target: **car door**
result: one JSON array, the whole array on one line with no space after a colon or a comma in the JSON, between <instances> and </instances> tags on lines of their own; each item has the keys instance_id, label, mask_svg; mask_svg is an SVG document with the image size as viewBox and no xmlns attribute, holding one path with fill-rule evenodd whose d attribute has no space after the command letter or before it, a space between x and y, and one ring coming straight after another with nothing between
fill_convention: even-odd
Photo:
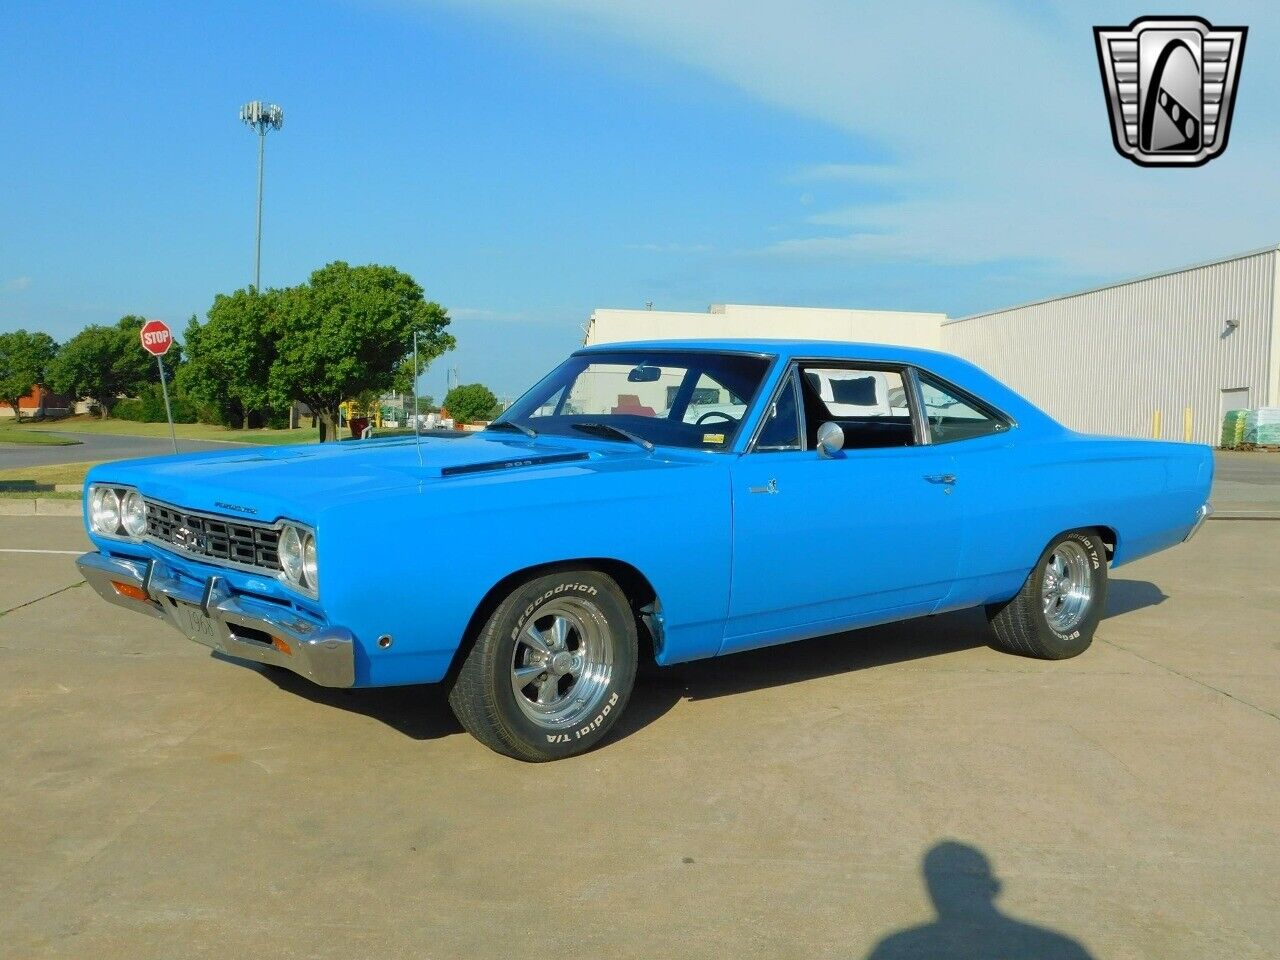
<instances>
[{"instance_id":1,"label":"car door","mask_svg":"<svg viewBox=\"0 0 1280 960\"><path fill-rule=\"evenodd\" d=\"M733 539L730 607L723 653L931 611L946 596L956 573L961 527L953 493L952 456L946 448L929 446L911 374L902 369L822 362L795 364L781 383L748 450L732 466ZM858 411L864 395L876 398L874 417L854 416L845 421L846 447L830 458L815 450L817 426L835 410ZM823 400L834 378L837 393ZM878 382L858 385L864 375ZM897 385L886 392L884 378ZM841 391L841 379L854 385Z\"/></svg>"}]
</instances>

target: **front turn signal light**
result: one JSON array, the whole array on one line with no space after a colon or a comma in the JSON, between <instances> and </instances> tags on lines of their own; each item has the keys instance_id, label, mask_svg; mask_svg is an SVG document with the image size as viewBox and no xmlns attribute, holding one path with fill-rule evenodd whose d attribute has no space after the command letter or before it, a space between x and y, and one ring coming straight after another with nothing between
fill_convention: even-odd
<instances>
[{"instance_id":1,"label":"front turn signal light","mask_svg":"<svg viewBox=\"0 0 1280 960\"><path fill-rule=\"evenodd\" d=\"M141 602L149 602L149 598L143 589L133 584L116 581L112 581L111 585L117 594Z\"/></svg>"},{"instance_id":2,"label":"front turn signal light","mask_svg":"<svg viewBox=\"0 0 1280 960\"><path fill-rule=\"evenodd\" d=\"M272 636L272 647L282 653L288 656L291 656L292 652L290 645L284 640L278 637Z\"/></svg>"}]
</instances>

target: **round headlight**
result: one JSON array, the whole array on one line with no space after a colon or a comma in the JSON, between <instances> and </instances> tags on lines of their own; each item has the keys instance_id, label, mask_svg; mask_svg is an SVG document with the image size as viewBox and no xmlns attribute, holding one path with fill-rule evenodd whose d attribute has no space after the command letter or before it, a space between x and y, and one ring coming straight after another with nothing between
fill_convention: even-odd
<instances>
[{"instance_id":1,"label":"round headlight","mask_svg":"<svg viewBox=\"0 0 1280 960\"><path fill-rule=\"evenodd\" d=\"M303 571L307 586L315 590L318 584L318 568L315 537L309 533L303 537Z\"/></svg>"},{"instance_id":2,"label":"round headlight","mask_svg":"<svg viewBox=\"0 0 1280 960\"><path fill-rule=\"evenodd\" d=\"M300 533L296 527L285 526L279 542L279 556L282 569L287 579L296 584L301 584L303 564L303 553Z\"/></svg>"},{"instance_id":3,"label":"round headlight","mask_svg":"<svg viewBox=\"0 0 1280 960\"><path fill-rule=\"evenodd\" d=\"M134 489L125 494L122 507L123 525L129 535L136 538L143 536L147 530L147 517L145 503L141 495Z\"/></svg>"},{"instance_id":4,"label":"round headlight","mask_svg":"<svg viewBox=\"0 0 1280 960\"><path fill-rule=\"evenodd\" d=\"M118 496L114 490L106 487L97 487L93 492L90 504L90 514L92 526L97 532L114 536L118 531L120 520L120 504Z\"/></svg>"}]
</instances>

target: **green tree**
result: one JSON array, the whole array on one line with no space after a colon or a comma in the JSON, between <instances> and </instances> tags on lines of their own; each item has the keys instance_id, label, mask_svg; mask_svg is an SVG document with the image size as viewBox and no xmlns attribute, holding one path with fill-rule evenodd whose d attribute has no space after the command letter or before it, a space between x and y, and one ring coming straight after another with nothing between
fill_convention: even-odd
<instances>
[{"instance_id":1,"label":"green tree","mask_svg":"<svg viewBox=\"0 0 1280 960\"><path fill-rule=\"evenodd\" d=\"M57 344L50 336L42 332L28 332L24 328L10 332L0 333L0 402L8 403L14 411L15 420L20 420L20 399L29 393L34 386L44 380L49 366L57 352Z\"/></svg>"},{"instance_id":2,"label":"green tree","mask_svg":"<svg viewBox=\"0 0 1280 960\"><path fill-rule=\"evenodd\" d=\"M443 406L458 424L489 420L497 416L500 411L497 397L484 384L475 383L456 386L447 393Z\"/></svg>"},{"instance_id":3,"label":"green tree","mask_svg":"<svg viewBox=\"0 0 1280 960\"><path fill-rule=\"evenodd\" d=\"M281 407L297 399L309 405L320 421L321 441L335 440L339 404L366 390L385 391L392 387L403 362L412 351L413 333L418 331L419 360L436 357L454 346L454 338L446 332L449 316L439 304L425 300L422 288L409 276L389 266L372 265L353 267L339 260L313 272L308 283L279 292L270 330L276 351L269 378L272 403Z\"/></svg>"},{"instance_id":4,"label":"green tree","mask_svg":"<svg viewBox=\"0 0 1280 960\"><path fill-rule=\"evenodd\" d=\"M139 333L145 319L130 314L122 318L113 326L94 325L87 327L62 346L48 368L50 384L55 391L96 402L105 420L118 398L123 395L136 396L148 383L159 382L155 358L141 347ZM175 343L162 359L167 373L171 377L181 361L181 348Z\"/></svg>"},{"instance_id":5,"label":"green tree","mask_svg":"<svg viewBox=\"0 0 1280 960\"><path fill-rule=\"evenodd\" d=\"M185 333L187 360L183 374L183 389L199 406L218 411L221 422L247 428L253 415L265 412L269 404L270 370L277 353L271 333L281 293L273 290L259 293L250 288L216 296L203 325L193 317Z\"/></svg>"}]
</instances>

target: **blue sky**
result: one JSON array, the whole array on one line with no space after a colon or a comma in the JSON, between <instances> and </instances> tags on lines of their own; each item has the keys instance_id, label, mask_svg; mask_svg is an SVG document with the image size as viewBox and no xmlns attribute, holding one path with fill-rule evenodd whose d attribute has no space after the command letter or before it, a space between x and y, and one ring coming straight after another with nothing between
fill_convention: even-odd
<instances>
[{"instance_id":1,"label":"blue sky","mask_svg":"<svg viewBox=\"0 0 1280 960\"><path fill-rule=\"evenodd\" d=\"M65 338L84 325L136 312L178 324L251 278L255 142L236 117L240 103L259 96L284 105L285 130L269 136L263 284L293 284L329 260L390 263L409 272L454 315L459 347L428 374L428 390L439 396L446 364L502 393L516 394L579 341L584 320L597 305L703 310L711 302L753 302L971 312L1280 241L1278 11L1263 4L1198 4L1195 11L1214 22L1251 26L1229 150L1199 170L1140 170L1112 150L1089 28L1159 10L1112 4L762 2L526 0L301 3L11 3L0 10L0 178L0 330L26 325Z\"/></svg>"}]
</instances>

